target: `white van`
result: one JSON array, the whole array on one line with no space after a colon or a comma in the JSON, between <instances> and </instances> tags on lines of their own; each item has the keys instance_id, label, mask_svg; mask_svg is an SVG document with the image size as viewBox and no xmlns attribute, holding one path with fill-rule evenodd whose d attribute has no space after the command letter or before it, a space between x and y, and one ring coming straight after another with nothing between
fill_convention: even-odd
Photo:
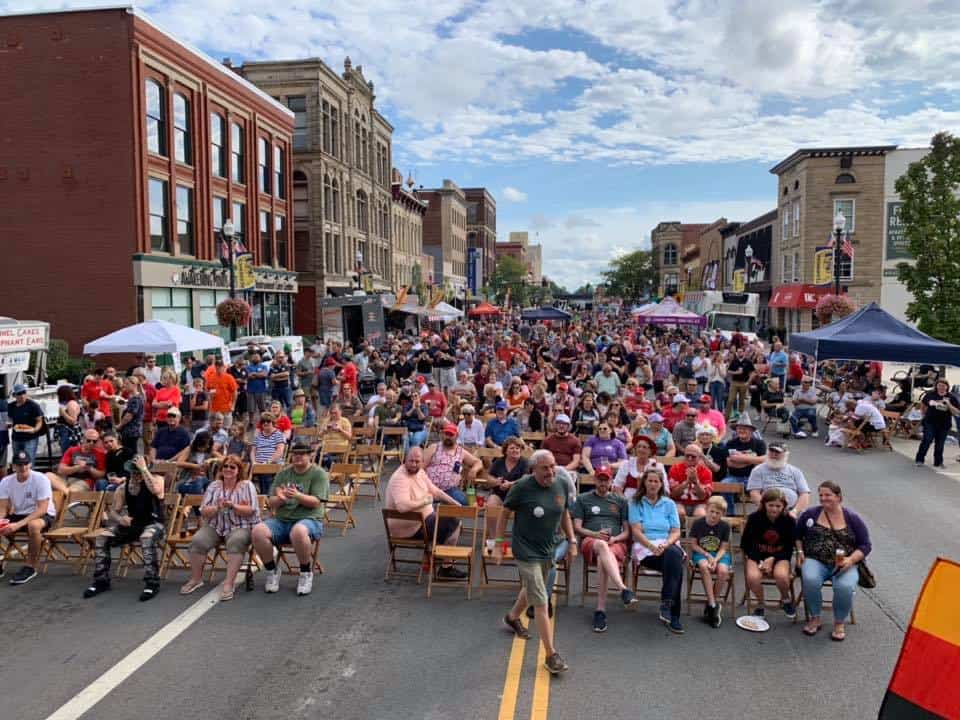
<instances>
[{"instance_id":1,"label":"white van","mask_svg":"<svg viewBox=\"0 0 960 720\"><path fill-rule=\"evenodd\" d=\"M303 357L303 336L261 336L247 336L239 337L236 341L229 343L228 348L232 360L236 355L246 351L247 344L251 342L269 349L267 353L269 358L261 358L265 362L270 362L276 353L284 350L285 346L289 345L291 349L287 359L294 363L299 362Z\"/></svg>"}]
</instances>

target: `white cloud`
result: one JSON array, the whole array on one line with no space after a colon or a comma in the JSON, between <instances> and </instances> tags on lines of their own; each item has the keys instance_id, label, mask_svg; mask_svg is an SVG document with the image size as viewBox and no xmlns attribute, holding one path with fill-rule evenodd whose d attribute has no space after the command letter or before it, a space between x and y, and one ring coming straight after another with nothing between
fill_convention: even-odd
<instances>
[{"instance_id":1,"label":"white cloud","mask_svg":"<svg viewBox=\"0 0 960 720\"><path fill-rule=\"evenodd\" d=\"M501 195L507 201L513 203L524 203L527 199L527 193L513 187L509 186L503 188Z\"/></svg>"}]
</instances>

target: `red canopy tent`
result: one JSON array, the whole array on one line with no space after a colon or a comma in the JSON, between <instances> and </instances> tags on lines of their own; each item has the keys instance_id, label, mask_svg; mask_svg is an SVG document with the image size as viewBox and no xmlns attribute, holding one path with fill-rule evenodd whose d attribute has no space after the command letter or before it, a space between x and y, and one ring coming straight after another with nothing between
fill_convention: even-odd
<instances>
[{"instance_id":1,"label":"red canopy tent","mask_svg":"<svg viewBox=\"0 0 960 720\"><path fill-rule=\"evenodd\" d=\"M468 315L472 317L480 317L496 315L500 314L501 310L487 302L483 302L474 308L468 311Z\"/></svg>"}]
</instances>

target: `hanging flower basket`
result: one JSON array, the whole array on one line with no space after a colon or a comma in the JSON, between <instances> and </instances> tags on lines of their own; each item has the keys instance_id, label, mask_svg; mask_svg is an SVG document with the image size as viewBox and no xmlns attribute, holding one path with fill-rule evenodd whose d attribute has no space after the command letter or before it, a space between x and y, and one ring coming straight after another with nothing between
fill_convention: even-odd
<instances>
[{"instance_id":1,"label":"hanging flower basket","mask_svg":"<svg viewBox=\"0 0 960 720\"><path fill-rule=\"evenodd\" d=\"M229 327L233 325L242 327L248 324L251 318L252 312L251 306L244 300L236 298L228 298L217 305L216 309L217 317L219 324L224 327Z\"/></svg>"},{"instance_id":2,"label":"hanging flower basket","mask_svg":"<svg viewBox=\"0 0 960 720\"><path fill-rule=\"evenodd\" d=\"M854 312L856 308L851 299L846 295L839 295L829 294L820 298L815 308L815 312L821 324L829 324L829 323L847 316Z\"/></svg>"}]
</instances>

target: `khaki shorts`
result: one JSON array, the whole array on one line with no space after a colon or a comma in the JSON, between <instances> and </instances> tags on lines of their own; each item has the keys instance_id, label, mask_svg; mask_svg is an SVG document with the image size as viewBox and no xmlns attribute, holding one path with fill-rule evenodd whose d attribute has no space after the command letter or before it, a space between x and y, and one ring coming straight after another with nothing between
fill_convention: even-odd
<instances>
[{"instance_id":1,"label":"khaki shorts","mask_svg":"<svg viewBox=\"0 0 960 720\"><path fill-rule=\"evenodd\" d=\"M208 525L203 525L196 532L191 540L190 552L199 555L206 555L221 543L221 538L213 528ZM229 533L224 542L227 554L242 554L248 551L251 541L251 528L236 528Z\"/></svg>"},{"instance_id":2,"label":"khaki shorts","mask_svg":"<svg viewBox=\"0 0 960 720\"><path fill-rule=\"evenodd\" d=\"M540 606L547 605L549 596L546 586L546 577L553 565L552 560L536 560L528 561L516 560L522 585L526 593L527 602L533 606Z\"/></svg>"}]
</instances>

